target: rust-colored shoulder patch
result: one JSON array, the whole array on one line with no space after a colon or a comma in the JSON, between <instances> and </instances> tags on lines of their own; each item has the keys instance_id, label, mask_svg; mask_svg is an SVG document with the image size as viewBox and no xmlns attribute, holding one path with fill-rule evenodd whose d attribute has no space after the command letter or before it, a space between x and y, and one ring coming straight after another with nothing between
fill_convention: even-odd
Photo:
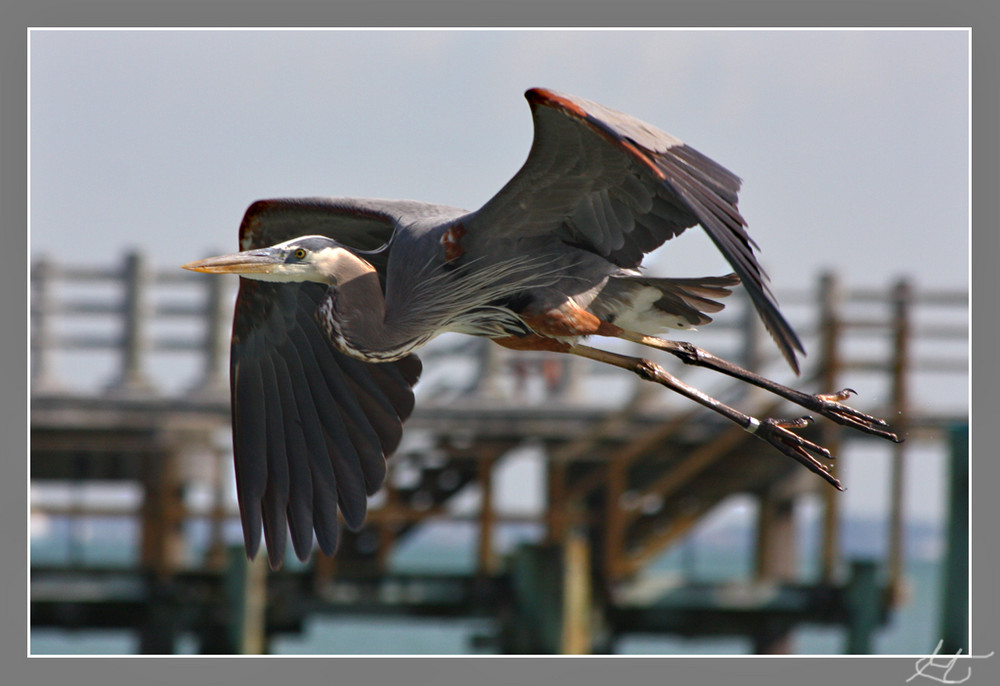
<instances>
[{"instance_id":1,"label":"rust-colored shoulder patch","mask_svg":"<svg viewBox=\"0 0 1000 686\"><path fill-rule=\"evenodd\" d=\"M593 335L616 336L622 332L620 328L601 319L580 307L571 300L567 301L558 307L537 313L522 312L518 315L533 331L547 336L568 337Z\"/></svg>"},{"instance_id":2,"label":"rust-colored shoulder patch","mask_svg":"<svg viewBox=\"0 0 1000 686\"><path fill-rule=\"evenodd\" d=\"M461 222L456 222L442 234L440 241L444 249L445 257L445 262L452 262L461 256L464 252L461 242L462 237L467 233L467 230Z\"/></svg>"},{"instance_id":3,"label":"rust-colored shoulder patch","mask_svg":"<svg viewBox=\"0 0 1000 686\"><path fill-rule=\"evenodd\" d=\"M534 350L566 353L572 348L572 338L590 335L617 336L624 331L620 328L602 320L569 300L559 307L536 313L522 312L517 315L535 332L524 336L512 336L493 338L493 341L502 346L517 350Z\"/></svg>"}]
</instances>

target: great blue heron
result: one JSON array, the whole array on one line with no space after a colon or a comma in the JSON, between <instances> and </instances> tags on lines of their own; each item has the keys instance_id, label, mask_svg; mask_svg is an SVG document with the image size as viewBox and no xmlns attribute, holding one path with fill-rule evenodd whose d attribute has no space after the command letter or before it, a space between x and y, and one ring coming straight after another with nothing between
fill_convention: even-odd
<instances>
[{"instance_id":1,"label":"great blue heron","mask_svg":"<svg viewBox=\"0 0 1000 686\"><path fill-rule=\"evenodd\" d=\"M793 433L808 420L758 419L730 407L689 386L648 360L597 349L580 343L588 335L617 337L669 352L689 364L710 368L754 384L841 424L896 441L884 422L842 404L851 389L823 395L805 394L763 378L690 345L653 336L662 330L708 323L731 287L742 283L774 341L796 373L801 342L775 305L737 205L738 177L675 138L639 120L587 100L538 88L526 92L534 123L534 140L527 160L517 174L477 212L410 201L355 199L288 199L255 201L248 209L240 227L240 253L184 264L193 271L241 274L231 349L231 393L237 489L247 555L257 554L262 523L271 566L281 565L288 526L297 556L304 561L311 553L313 529L323 552L333 555L338 538L338 504L348 529L360 529L366 515L366 497L377 492L386 475L386 458L397 448L422 366L413 352L443 331L485 336L508 348L569 353L621 367L665 386L727 417L841 489L841 485L814 456L831 457L828 450ZM733 275L690 279L652 278L638 272L643 255L699 223L735 270Z\"/></svg>"}]
</instances>

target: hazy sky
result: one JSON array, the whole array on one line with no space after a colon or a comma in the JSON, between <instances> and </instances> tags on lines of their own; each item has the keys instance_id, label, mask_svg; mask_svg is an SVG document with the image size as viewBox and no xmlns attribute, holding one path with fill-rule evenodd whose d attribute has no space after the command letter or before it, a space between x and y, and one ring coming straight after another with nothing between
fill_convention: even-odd
<instances>
[{"instance_id":1,"label":"hazy sky","mask_svg":"<svg viewBox=\"0 0 1000 686\"><path fill-rule=\"evenodd\" d=\"M533 129L523 91L537 85L573 93L640 117L679 137L745 179L740 205L776 290L811 286L821 269L835 269L848 285L885 287L901 276L911 276L918 288L964 288L968 280L968 34L963 31L311 31L33 31L30 36L30 256L109 267L129 248L142 249L157 265L168 267L234 247L242 211L256 198L313 195L411 198L477 209L515 173L527 154ZM651 261L662 275L702 275L730 271L702 231L689 231Z\"/></svg>"},{"instance_id":2,"label":"hazy sky","mask_svg":"<svg viewBox=\"0 0 1000 686\"><path fill-rule=\"evenodd\" d=\"M531 125L523 90L538 85L577 94L646 119L712 157L745 179L741 203L776 288L811 284L818 269L832 266L854 285L883 285L899 275L914 275L920 285L965 286L968 275L968 80L967 35L957 31L36 31L31 33L31 254L105 264L132 246L149 252L159 265L180 264L213 249L234 247L239 220L248 203L260 197L333 195L413 198L477 209L520 167L530 145ZM673 274L726 268L702 233L689 232L661 258Z\"/></svg>"}]
</instances>

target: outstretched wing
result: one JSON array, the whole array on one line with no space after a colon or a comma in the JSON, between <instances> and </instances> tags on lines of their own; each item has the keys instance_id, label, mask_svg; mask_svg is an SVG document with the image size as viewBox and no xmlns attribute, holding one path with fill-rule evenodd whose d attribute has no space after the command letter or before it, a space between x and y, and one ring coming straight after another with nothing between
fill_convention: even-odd
<instances>
[{"instance_id":1,"label":"outstretched wing","mask_svg":"<svg viewBox=\"0 0 1000 686\"><path fill-rule=\"evenodd\" d=\"M399 446L403 423L414 407L412 388L422 371L419 359L413 355L395 362L370 364L346 356L333 348L320 329L314 314L327 289L320 283L271 283L241 278L234 319L230 361L232 414L237 491L247 554L253 557L259 548L262 524L271 567L279 566L284 556L288 529L298 558L305 560L311 552L313 531L323 552L333 555L338 539L338 505L348 528L359 529L366 515L366 497L380 488L386 473L385 459ZM347 202L312 199L258 201L247 210L240 232L241 250L263 247L302 235L325 235L352 247L371 249L387 243L396 225L393 216Z\"/></svg>"},{"instance_id":2,"label":"outstretched wing","mask_svg":"<svg viewBox=\"0 0 1000 686\"><path fill-rule=\"evenodd\" d=\"M700 223L740 277L767 328L790 365L799 373L795 351L804 352L800 340L779 311L767 284L767 277L753 253L756 245L746 232L746 223L736 207L740 178L674 137L633 117L589 101L543 89L530 89L526 94L533 114L534 138L527 161L502 190L465 221L466 231L492 235L535 235L555 232L567 242L590 250L625 268L638 267L644 255L696 224Z\"/></svg>"}]
</instances>

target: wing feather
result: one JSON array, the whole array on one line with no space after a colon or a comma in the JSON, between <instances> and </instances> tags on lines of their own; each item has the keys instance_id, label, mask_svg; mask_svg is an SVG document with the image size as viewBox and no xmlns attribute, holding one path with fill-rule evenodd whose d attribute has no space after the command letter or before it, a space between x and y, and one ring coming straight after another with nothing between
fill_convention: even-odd
<instances>
[{"instance_id":1,"label":"wing feather","mask_svg":"<svg viewBox=\"0 0 1000 686\"><path fill-rule=\"evenodd\" d=\"M290 332L290 348L298 354L301 368L294 370L302 375L295 378L305 379L311 403L301 405L303 428L309 450L309 463L313 486L313 507L314 527L321 550L329 556L335 552L338 535L338 495L337 480L333 468L333 457L327 447L323 418L339 413L338 403L325 380L325 376L319 359L325 359L325 351L320 348L318 357L311 342L299 327ZM300 390L304 384L295 384Z\"/></svg>"},{"instance_id":2,"label":"wing feather","mask_svg":"<svg viewBox=\"0 0 1000 686\"><path fill-rule=\"evenodd\" d=\"M267 462L264 406L261 400L265 392L256 360L234 361L232 366L231 382L232 394L231 398L234 442L234 458L238 501L247 555L252 558L259 548L261 535L262 511L261 503L267 483Z\"/></svg>"},{"instance_id":3,"label":"wing feather","mask_svg":"<svg viewBox=\"0 0 1000 686\"><path fill-rule=\"evenodd\" d=\"M284 414L294 411L278 402L264 402L265 414L266 449L268 477L262 504L264 533L269 561L272 568L278 567L283 559L287 540L286 529L287 523L286 510L288 502L289 484L288 466L285 451ZM278 398L278 390L271 357L267 356L261 359L261 373L265 398Z\"/></svg>"},{"instance_id":4,"label":"wing feather","mask_svg":"<svg viewBox=\"0 0 1000 686\"><path fill-rule=\"evenodd\" d=\"M288 349L288 345L281 345L278 354L272 357L284 425L285 449L288 477L288 491L286 509L288 526L296 555L301 559L307 558L312 549L313 531L313 490L310 463L310 450L305 439L302 416L309 389L297 391L291 379L300 377L291 375L288 361L297 361L295 352ZM278 535L284 539L284 530Z\"/></svg>"},{"instance_id":5,"label":"wing feather","mask_svg":"<svg viewBox=\"0 0 1000 686\"><path fill-rule=\"evenodd\" d=\"M644 255L699 223L743 281L762 320L790 365L798 372L797 352L804 352L800 340L779 311L767 284L767 276L755 256L756 245L746 232L746 222L737 208L740 179L722 166L672 136L632 117L590 101L542 89L533 89L526 92L534 121L534 137L528 158L516 175L491 199L464 222L471 238L485 244L494 237L558 236L571 245L588 249L624 268L638 268Z\"/></svg>"},{"instance_id":6,"label":"wing feather","mask_svg":"<svg viewBox=\"0 0 1000 686\"><path fill-rule=\"evenodd\" d=\"M339 538L338 508L347 526L357 530L364 522L368 497L385 481L385 459L399 446L403 422L413 409L412 387L420 376L420 361L414 356L382 364L371 364L347 357L332 347L315 320L316 306L327 290L320 284L279 284L241 279L235 314L231 350L231 391L237 491L247 555L253 557L259 549L263 529L271 566L281 566L289 530L296 555L304 561L311 551L313 531L322 551L333 555ZM401 216L442 211L440 207L406 202L308 199L260 201L249 208L241 227L241 246L246 249L263 247L301 235L328 235L341 243L369 251L388 244ZM384 266L385 255L374 254L372 263Z\"/></svg>"}]
</instances>

